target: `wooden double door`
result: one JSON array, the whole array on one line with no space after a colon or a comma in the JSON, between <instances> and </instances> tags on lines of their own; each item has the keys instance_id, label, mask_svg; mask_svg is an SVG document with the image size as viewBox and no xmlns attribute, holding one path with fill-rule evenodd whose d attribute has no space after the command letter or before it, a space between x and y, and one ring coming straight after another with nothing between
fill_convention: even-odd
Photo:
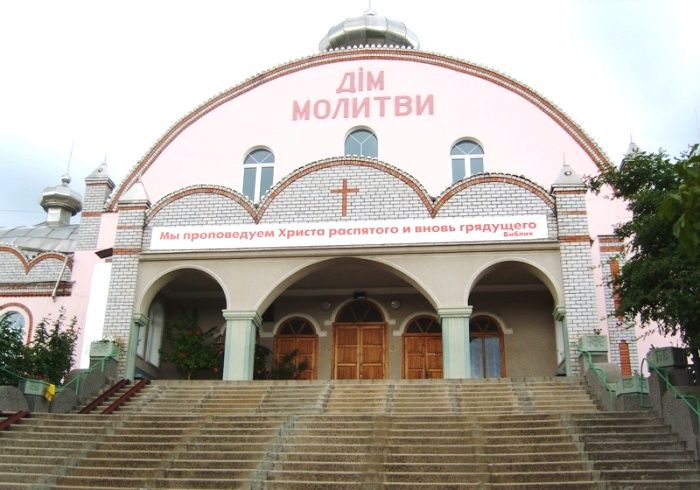
<instances>
[{"instance_id":1,"label":"wooden double door","mask_svg":"<svg viewBox=\"0 0 700 490\"><path fill-rule=\"evenodd\" d=\"M333 374L333 379L384 379L386 375L386 323L338 323L334 325Z\"/></svg>"}]
</instances>

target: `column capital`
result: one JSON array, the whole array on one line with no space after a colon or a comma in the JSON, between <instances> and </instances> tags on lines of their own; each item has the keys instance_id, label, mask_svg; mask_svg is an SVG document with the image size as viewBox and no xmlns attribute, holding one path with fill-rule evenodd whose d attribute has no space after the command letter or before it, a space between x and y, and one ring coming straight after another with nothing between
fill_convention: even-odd
<instances>
[{"instance_id":1,"label":"column capital","mask_svg":"<svg viewBox=\"0 0 700 490\"><path fill-rule=\"evenodd\" d=\"M473 310L473 306L467 305L468 306L438 308L437 311L438 315L442 318L469 318L471 315Z\"/></svg>"},{"instance_id":2,"label":"column capital","mask_svg":"<svg viewBox=\"0 0 700 490\"><path fill-rule=\"evenodd\" d=\"M250 311L228 310L222 310L223 316L226 321L233 321L237 320L246 321L251 321L255 327L260 327L263 321L256 311Z\"/></svg>"},{"instance_id":3,"label":"column capital","mask_svg":"<svg viewBox=\"0 0 700 490\"><path fill-rule=\"evenodd\" d=\"M136 326L140 328L142 327L146 327L149 323L150 321L149 317L146 316L140 313L134 313L132 316L132 323Z\"/></svg>"},{"instance_id":4,"label":"column capital","mask_svg":"<svg viewBox=\"0 0 700 490\"><path fill-rule=\"evenodd\" d=\"M556 305L552 313L553 316L556 321L561 321L565 320L566 316L566 309L564 306L558 305Z\"/></svg>"}]
</instances>

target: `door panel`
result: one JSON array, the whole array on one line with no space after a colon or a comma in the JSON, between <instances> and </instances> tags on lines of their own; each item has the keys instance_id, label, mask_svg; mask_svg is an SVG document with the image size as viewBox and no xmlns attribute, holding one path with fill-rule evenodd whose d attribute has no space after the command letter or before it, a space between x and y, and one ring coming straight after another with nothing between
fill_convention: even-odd
<instances>
[{"instance_id":1,"label":"door panel","mask_svg":"<svg viewBox=\"0 0 700 490\"><path fill-rule=\"evenodd\" d=\"M383 379L385 375L385 325L362 325L354 324L352 325L336 325L334 329L334 378L339 379Z\"/></svg>"},{"instance_id":2,"label":"door panel","mask_svg":"<svg viewBox=\"0 0 700 490\"><path fill-rule=\"evenodd\" d=\"M429 334L413 334L409 335L404 335L404 377L408 379L443 378L442 363L442 339L441 335Z\"/></svg>"},{"instance_id":3,"label":"door panel","mask_svg":"<svg viewBox=\"0 0 700 490\"><path fill-rule=\"evenodd\" d=\"M364 326L360 328L362 349L360 363L360 373L362 379L384 379L384 332L385 330L383 326Z\"/></svg>"},{"instance_id":4,"label":"door panel","mask_svg":"<svg viewBox=\"0 0 700 490\"><path fill-rule=\"evenodd\" d=\"M276 337L274 362L279 364L284 356L295 350L298 352L293 362L297 366L306 360L308 368L299 372L297 379L315 379L316 375L316 359L317 337L303 336L280 335Z\"/></svg>"}]
</instances>

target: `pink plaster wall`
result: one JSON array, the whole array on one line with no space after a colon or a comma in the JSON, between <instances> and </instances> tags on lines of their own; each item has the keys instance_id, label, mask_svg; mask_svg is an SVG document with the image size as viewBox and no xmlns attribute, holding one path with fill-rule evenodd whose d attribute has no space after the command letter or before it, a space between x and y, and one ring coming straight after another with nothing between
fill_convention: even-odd
<instances>
[{"instance_id":1,"label":"pink plaster wall","mask_svg":"<svg viewBox=\"0 0 700 490\"><path fill-rule=\"evenodd\" d=\"M216 108L190 126L171 143L143 175L143 181L152 202L175 190L196 183L218 184L241 190L243 173L242 160L250 149L260 145L268 146L276 154L275 182L305 163L343 154L346 133L355 126L368 126L377 134L379 141L379 159L399 167L416 177L434 196L451 184L450 150L453 143L464 137L474 138L482 144L486 153L485 170L523 175L548 189L557 176L564 158L579 175L596 173L597 168L580 146L552 119L532 103L511 91L483 79L444 68L415 62L390 60L365 60L329 64L306 69L271 81ZM338 98L400 96L434 96L434 115L399 116L387 115L383 117L373 114L368 118L333 118L292 121L292 103L328 99L334 109ZM335 93L346 73L357 73L360 68L375 75L384 72L384 89L351 93ZM589 201L593 234L609 233L611 220L610 203L591 197Z\"/></svg>"}]
</instances>

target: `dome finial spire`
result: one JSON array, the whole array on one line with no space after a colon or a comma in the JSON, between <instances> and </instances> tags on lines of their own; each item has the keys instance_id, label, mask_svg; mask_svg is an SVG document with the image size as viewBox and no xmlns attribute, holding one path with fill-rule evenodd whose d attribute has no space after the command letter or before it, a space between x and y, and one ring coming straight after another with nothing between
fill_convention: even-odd
<instances>
[{"instance_id":1,"label":"dome finial spire","mask_svg":"<svg viewBox=\"0 0 700 490\"><path fill-rule=\"evenodd\" d=\"M326 51L333 49L372 46L388 46L419 49L419 42L417 36L402 23L377 14L372 8L371 1L368 8L362 16L350 18L332 27L319 44L319 50Z\"/></svg>"}]
</instances>

